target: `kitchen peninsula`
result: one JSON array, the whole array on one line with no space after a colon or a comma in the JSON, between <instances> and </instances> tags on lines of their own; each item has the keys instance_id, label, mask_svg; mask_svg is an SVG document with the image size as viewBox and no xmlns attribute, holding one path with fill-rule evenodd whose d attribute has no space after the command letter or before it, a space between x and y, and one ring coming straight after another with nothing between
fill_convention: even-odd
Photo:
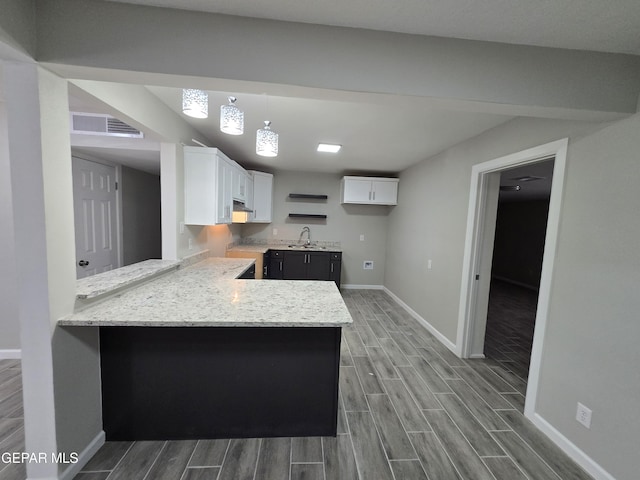
<instances>
[{"instance_id":1,"label":"kitchen peninsula","mask_svg":"<svg viewBox=\"0 0 640 480\"><path fill-rule=\"evenodd\" d=\"M121 292L60 320L59 325L65 328L82 327L100 327L100 343L104 431L108 440L122 440L335 435L341 327L353 322L334 282L236 280L254 262L250 259L209 258L194 265L167 273L149 282Z\"/></svg>"}]
</instances>

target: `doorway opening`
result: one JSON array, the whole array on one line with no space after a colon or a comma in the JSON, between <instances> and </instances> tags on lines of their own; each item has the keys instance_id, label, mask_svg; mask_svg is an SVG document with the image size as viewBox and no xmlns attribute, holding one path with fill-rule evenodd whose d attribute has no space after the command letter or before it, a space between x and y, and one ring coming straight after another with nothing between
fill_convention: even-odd
<instances>
[{"instance_id":1,"label":"doorway opening","mask_svg":"<svg viewBox=\"0 0 640 480\"><path fill-rule=\"evenodd\" d=\"M525 414L530 420L534 416L546 324L556 248L567 152L568 139L563 139L476 165L472 168L471 186L464 253L457 342L459 356L466 358L484 358L485 338L492 272L492 265L501 175L505 171L550 160L553 161L553 175L550 192L538 291L526 393Z\"/></svg>"},{"instance_id":2,"label":"doorway opening","mask_svg":"<svg viewBox=\"0 0 640 480\"><path fill-rule=\"evenodd\" d=\"M520 379L518 386L524 396L529 372L544 248L554 163L554 158L500 172L500 183L492 260L484 349L485 356L498 362Z\"/></svg>"},{"instance_id":3,"label":"doorway opening","mask_svg":"<svg viewBox=\"0 0 640 480\"><path fill-rule=\"evenodd\" d=\"M104 272L150 259L162 259L161 201L160 176L154 172L144 171L122 164L83 154L72 153L72 165L75 233L76 237L76 274L78 279Z\"/></svg>"}]
</instances>

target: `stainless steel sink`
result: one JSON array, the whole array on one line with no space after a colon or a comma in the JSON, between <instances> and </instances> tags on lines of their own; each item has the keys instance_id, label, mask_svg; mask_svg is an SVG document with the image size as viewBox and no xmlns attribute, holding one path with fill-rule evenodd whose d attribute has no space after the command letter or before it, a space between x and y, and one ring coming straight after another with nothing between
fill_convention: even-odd
<instances>
[{"instance_id":1,"label":"stainless steel sink","mask_svg":"<svg viewBox=\"0 0 640 480\"><path fill-rule=\"evenodd\" d=\"M289 247L287 248L303 249L307 249L322 250L326 249L326 247L314 245L312 244L306 245L292 244L287 246Z\"/></svg>"}]
</instances>

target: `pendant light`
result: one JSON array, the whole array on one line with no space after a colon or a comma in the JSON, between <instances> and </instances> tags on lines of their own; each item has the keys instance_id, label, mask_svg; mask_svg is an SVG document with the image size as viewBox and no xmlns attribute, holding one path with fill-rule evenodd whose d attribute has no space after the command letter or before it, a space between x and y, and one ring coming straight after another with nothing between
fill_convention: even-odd
<instances>
[{"instance_id":1,"label":"pendant light","mask_svg":"<svg viewBox=\"0 0 640 480\"><path fill-rule=\"evenodd\" d=\"M222 105L220 109L220 130L224 133L232 135L242 135L244 130L244 114L235 104L237 99L232 96L228 97L229 105Z\"/></svg>"},{"instance_id":2,"label":"pendant light","mask_svg":"<svg viewBox=\"0 0 640 480\"><path fill-rule=\"evenodd\" d=\"M268 121L264 121L264 128L257 130L256 143L256 153L261 156L268 157L276 157L278 153L278 134L272 131L270 127L271 122L267 120Z\"/></svg>"},{"instance_id":3,"label":"pendant light","mask_svg":"<svg viewBox=\"0 0 640 480\"><path fill-rule=\"evenodd\" d=\"M196 118L208 118L208 94L202 90L192 89L183 89L182 94L182 110L184 114Z\"/></svg>"}]
</instances>

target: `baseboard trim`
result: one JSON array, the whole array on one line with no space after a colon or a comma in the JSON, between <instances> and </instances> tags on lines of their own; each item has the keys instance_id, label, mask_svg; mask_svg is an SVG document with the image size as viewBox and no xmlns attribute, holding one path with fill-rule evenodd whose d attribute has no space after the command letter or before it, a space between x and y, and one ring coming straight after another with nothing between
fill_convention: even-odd
<instances>
[{"instance_id":1,"label":"baseboard trim","mask_svg":"<svg viewBox=\"0 0 640 480\"><path fill-rule=\"evenodd\" d=\"M382 289L390 296L423 326L443 344L457 356L459 355L456 345L443 335L425 319L403 301L396 295L386 287Z\"/></svg>"},{"instance_id":2,"label":"baseboard trim","mask_svg":"<svg viewBox=\"0 0 640 480\"><path fill-rule=\"evenodd\" d=\"M0 349L0 360L11 359L21 359L21 349Z\"/></svg>"},{"instance_id":3,"label":"baseboard trim","mask_svg":"<svg viewBox=\"0 0 640 480\"><path fill-rule=\"evenodd\" d=\"M59 476L59 480L72 480L80 471L105 443L105 432L101 430L87 446L83 451L79 453L77 462L68 466Z\"/></svg>"},{"instance_id":4,"label":"baseboard trim","mask_svg":"<svg viewBox=\"0 0 640 480\"><path fill-rule=\"evenodd\" d=\"M342 284L340 289L351 290L384 290L385 287L382 285L372 285L350 284Z\"/></svg>"},{"instance_id":5,"label":"baseboard trim","mask_svg":"<svg viewBox=\"0 0 640 480\"><path fill-rule=\"evenodd\" d=\"M596 462L561 433L539 414L535 413L530 419L535 426L548 437L562 450L596 480L615 480L615 478Z\"/></svg>"}]
</instances>

